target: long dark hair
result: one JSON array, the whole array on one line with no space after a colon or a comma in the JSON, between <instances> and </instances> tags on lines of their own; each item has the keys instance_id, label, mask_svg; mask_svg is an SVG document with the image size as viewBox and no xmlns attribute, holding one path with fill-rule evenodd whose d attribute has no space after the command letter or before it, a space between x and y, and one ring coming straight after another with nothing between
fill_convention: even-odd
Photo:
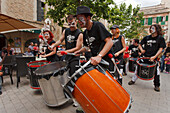
<instances>
[{"instance_id":1,"label":"long dark hair","mask_svg":"<svg viewBox=\"0 0 170 113\"><path fill-rule=\"evenodd\" d=\"M155 24L151 25L149 30L151 34L151 28L153 25L156 29L157 34L163 36L163 34L161 26L158 24Z\"/></svg>"}]
</instances>

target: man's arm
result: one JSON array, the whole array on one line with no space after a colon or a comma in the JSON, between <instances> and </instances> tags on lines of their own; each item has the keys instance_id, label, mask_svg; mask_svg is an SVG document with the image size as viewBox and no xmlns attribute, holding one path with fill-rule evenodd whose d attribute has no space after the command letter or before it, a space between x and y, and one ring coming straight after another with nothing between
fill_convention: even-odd
<instances>
[{"instance_id":1,"label":"man's arm","mask_svg":"<svg viewBox=\"0 0 170 113\"><path fill-rule=\"evenodd\" d=\"M144 51L141 45L142 44L139 44L139 45L138 47L143 55L145 53L145 49Z\"/></svg>"},{"instance_id":2,"label":"man's arm","mask_svg":"<svg viewBox=\"0 0 170 113\"><path fill-rule=\"evenodd\" d=\"M62 43L65 37L65 30L64 30L61 37L56 43L51 46L52 49Z\"/></svg>"},{"instance_id":3,"label":"man's arm","mask_svg":"<svg viewBox=\"0 0 170 113\"><path fill-rule=\"evenodd\" d=\"M103 48L100 52L99 54L103 56L102 57L106 55L112 47L113 45L112 39L109 37L104 40L106 42Z\"/></svg>"},{"instance_id":4,"label":"man's arm","mask_svg":"<svg viewBox=\"0 0 170 113\"><path fill-rule=\"evenodd\" d=\"M116 53L115 52L115 57L117 57L118 56L126 50L126 46L125 41L123 36L122 39L123 40L121 40L123 48L119 51Z\"/></svg>"},{"instance_id":5,"label":"man's arm","mask_svg":"<svg viewBox=\"0 0 170 113\"><path fill-rule=\"evenodd\" d=\"M159 49L155 56L151 57L150 60L153 61L162 53L163 48L159 48Z\"/></svg>"},{"instance_id":6,"label":"man's arm","mask_svg":"<svg viewBox=\"0 0 170 113\"><path fill-rule=\"evenodd\" d=\"M96 57L91 57L91 64L95 65L99 64L103 56L105 56L109 51L112 47L113 45L112 39L109 37L104 40L106 42L103 48L100 52Z\"/></svg>"},{"instance_id":7,"label":"man's arm","mask_svg":"<svg viewBox=\"0 0 170 113\"><path fill-rule=\"evenodd\" d=\"M83 42L83 34L81 32L77 40L76 47L68 50L66 50L66 52L71 53L75 52L76 51L81 49Z\"/></svg>"}]
</instances>

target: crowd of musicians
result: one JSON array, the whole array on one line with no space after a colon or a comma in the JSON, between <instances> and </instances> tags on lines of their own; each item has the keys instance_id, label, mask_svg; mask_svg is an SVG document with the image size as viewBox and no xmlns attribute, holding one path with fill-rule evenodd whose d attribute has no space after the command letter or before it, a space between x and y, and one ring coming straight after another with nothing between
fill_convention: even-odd
<instances>
[{"instance_id":1,"label":"crowd of musicians","mask_svg":"<svg viewBox=\"0 0 170 113\"><path fill-rule=\"evenodd\" d=\"M77 8L77 12L76 15L68 15L67 20L68 24L70 27L64 30L62 34L62 37L56 42L53 41L53 37L54 37L50 31L44 31L44 35L51 47L48 47L48 48L45 55L42 55L42 57L45 57L51 61L53 61L58 60L53 56L57 54L58 56L62 56L61 52L57 50L57 46L59 46L64 40L65 42L65 52L68 53L75 53L76 55L75 56L71 55L66 55L66 61L68 61L70 70L69 76L70 74L70 76L79 68L75 66L79 64L80 54L84 53L83 52L87 53L90 51L91 59L90 57L91 63L91 64L96 65L100 63L101 59L102 59L106 60L109 64L109 66L108 70L117 78L119 83L122 84L122 78L121 74L126 76L126 73L128 65L127 61L130 53L130 57L138 58L141 57L149 57L151 61L155 61L159 62L158 58L162 53L163 50L167 52L163 53L167 56L164 60L166 60L166 72L169 72L169 47L166 49L166 44L164 39L162 36L162 30L160 25L156 24L151 25L149 30L151 35L149 35L145 37L140 41L138 39L134 39L132 45L128 46L126 46L124 37L120 33L119 27L118 25L114 25L110 27L111 33L108 31L102 23L96 21L92 21L91 18L93 14L91 13L89 8L85 6L81 6ZM154 81L155 91L160 91L160 77L159 68L157 68L155 73ZM115 73L114 70L114 66L113 62L109 56L110 52L114 57L115 60L116 58L119 62L118 67L120 71L120 73ZM127 84L131 85L134 84L138 77L137 77L135 73L131 81ZM77 21L81 27L82 28L86 28L84 32L83 32L77 28ZM157 67L160 65L157 63Z\"/></svg>"},{"instance_id":2,"label":"crowd of musicians","mask_svg":"<svg viewBox=\"0 0 170 113\"><path fill-rule=\"evenodd\" d=\"M129 62L128 64L129 57L138 58L145 57L149 57L151 61L155 61L160 62L161 55L164 56L163 60L160 65L165 64L166 72L169 73L170 67L170 42L167 43L167 47L164 39L162 35L162 29L160 25L156 24L151 25L149 29L151 35L145 36L140 42L139 39L134 39L130 46L126 46L124 36L120 34L119 25L114 25L110 27L111 33L107 30L103 24L97 21L92 21L92 17L93 15L90 11L89 7L83 6L77 7L77 11L76 15L68 15L67 22L70 27L64 30L60 39L56 42L53 40L54 36L52 32L46 29L43 33L44 37L49 45L46 50L40 53L36 51L38 51L37 43L34 48L30 46L25 54L32 54L30 49L36 49L35 55L39 53L41 57L45 58L49 61L54 62L61 60L61 59L64 54L59 51L58 46L65 40L65 53L74 53L77 55L65 55L64 59L68 62L69 70L70 68L69 75L70 76L80 67L76 66L79 65L80 55L84 53L88 60L90 58L92 65L98 65L102 58L109 63L108 70L116 77L118 82L122 84L122 75L127 75L128 68ZM159 63L157 63L157 67L159 67L155 70L154 83L154 90L160 92L160 80ZM114 71L115 66L113 62L109 56L109 54L112 54L114 59L118 61L117 67L120 69L120 73ZM132 80L127 84L132 85L136 83L137 77L135 72ZM86 29L83 32L76 27L78 22L81 27ZM0 95L1 93L1 86L0 88Z\"/></svg>"}]
</instances>

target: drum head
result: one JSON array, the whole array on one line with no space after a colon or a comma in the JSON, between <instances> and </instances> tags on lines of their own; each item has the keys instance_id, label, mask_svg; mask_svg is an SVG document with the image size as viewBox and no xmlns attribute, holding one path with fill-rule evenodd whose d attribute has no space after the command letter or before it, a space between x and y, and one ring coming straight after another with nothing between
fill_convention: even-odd
<instances>
[{"instance_id":1,"label":"drum head","mask_svg":"<svg viewBox=\"0 0 170 113\"><path fill-rule=\"evenodd\" d=\"M36 75L46 75L51 74L60 70L66 67L67 63L62 61L57 61L59 62L54 62L46 65L37 69L35 72Z\"/></svg>"},{"instance_id":2,"label":"drum head","mask_svg":"<svg viewBox=\"0 0 170 113\"><path fill-rule=\"evenodd\" d=\"M137 64L143 66L152 67L156 65L156 61L153 62L149 60L151 59L149 58L141 58L137 60Z\"/></svg>"}]
</instances>

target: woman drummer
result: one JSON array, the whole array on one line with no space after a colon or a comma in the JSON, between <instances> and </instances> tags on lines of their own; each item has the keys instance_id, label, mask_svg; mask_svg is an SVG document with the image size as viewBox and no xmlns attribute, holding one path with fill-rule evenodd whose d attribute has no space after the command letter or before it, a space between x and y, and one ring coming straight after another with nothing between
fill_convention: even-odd
<instances>
[{"instance_id":1,"label":"woman drummer","mask_svg":"<svg viewBox=\"0 0 170 113\"><path fill-rule=\"evenodd\" d=\"M145 37L142 39L140 45L139 43L139 48L142 54L146 57L150 57L150 61L158 60L157 59L157 58L161 53L162 51L166 46L164 38L162 36L162 29L160 25L158 24L154 24L150 26L150 33L152 34ZM158 92L160 91L160 77L159 73L160 74L158 66L158 64L155 70L154 85L155 86L154 90ZM137 77L135 74L132 78L132 80L127 84L131 85L135 83L137 79ZM141 47L144 45L144 48Z\"/></svg>"},{"instance_id":2,"label":"woman drummer","mask_svg":"<svg viewBox=\"0 0 170 113\"><path fill-rule=\"evenodd\" d=\"M120 62L118 66L118 67L120 70L121 74L123 74L123 66L124 68L123 63L123 54L126 49L126 46L125 41L123 36L121 35L120 34L119 26L118 25L114 25L110 28L113 36L112 37L113 45L112 49L113 47L113 53L115 57L116 60L117 58ZM118 77L118 81L122 84L122 78L118 73L114 73L119 75L115 75Z\"/></svg>"},{"instance_id":3,"label":"woman drummer","mask_svg":"<svg viewBox=\"0 0 170 113\"><path fill-rule=\"evenodd\" d=\"M54 49L52 49L49 47L47 47L46 51L43 53L41 53L46 55L41 55L42 58L47 58L47 62L48 61L54 62L59 60L58 59L56 52L58 49L57 47L54 47ZM43 33L45 38L47 39L47 43L50 45L53 45L55 42L53 39L54 36L51 31L47 30L46 29Z\"/></svg>"}]
</instances>

